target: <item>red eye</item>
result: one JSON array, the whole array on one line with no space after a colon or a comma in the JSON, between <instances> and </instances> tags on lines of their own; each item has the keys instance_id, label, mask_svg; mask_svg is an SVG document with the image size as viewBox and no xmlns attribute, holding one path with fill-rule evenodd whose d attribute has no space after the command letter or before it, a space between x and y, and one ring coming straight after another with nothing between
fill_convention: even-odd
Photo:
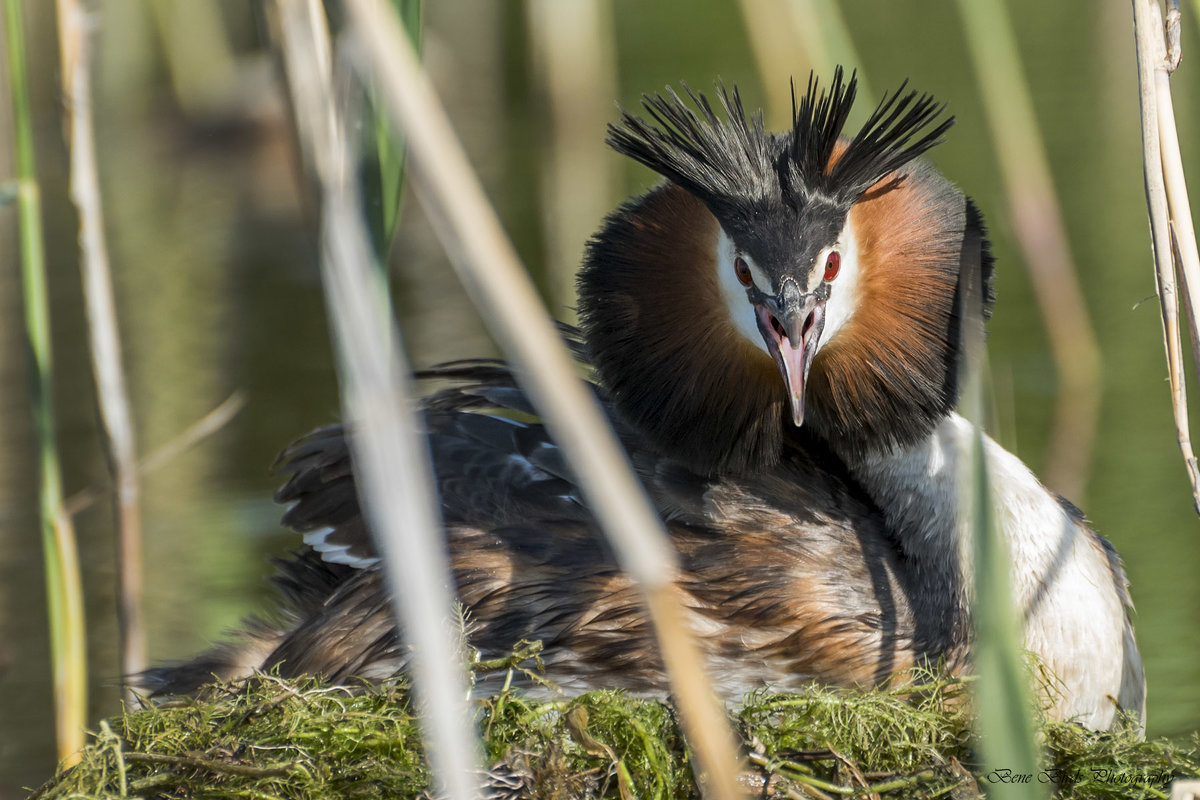
<instances>
[{"instance_id":1,"label":"red eye","mask_svg":"<svg viewBox=\"0 0 1200 800\"><path fill-rule=\"evenodd\" d=\"M833 281L837 276L840 269L840 254L836 251L832 251L828 254L824 272L824 281Z\"/></svg>"},{"instance_id":2,"label":"red eye","mask_svg":"<svg viewBox=\"0 0 1200 800\"><path fill-rule=\"evenodd\" d=\"M737 278L742 285L748 287L753 283L753 278L748 264L743 257L739 256L735 258L734 267Z\"/></svg>"}]
</instances>

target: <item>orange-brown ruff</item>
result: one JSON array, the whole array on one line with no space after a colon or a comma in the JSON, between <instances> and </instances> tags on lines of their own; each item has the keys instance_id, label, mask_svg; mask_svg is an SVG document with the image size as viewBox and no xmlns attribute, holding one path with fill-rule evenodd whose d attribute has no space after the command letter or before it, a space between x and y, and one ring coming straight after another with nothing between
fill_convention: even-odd
<instances>
[{"instance_id":1,"label":"orange-brown ruff","mask_svg":"<svg viewBox=\"0 0 1200 800\"><path fill-rule=\"evenodd\" d=\"M775 465L798 432L786 414L787 394L772 358L741 335L723 310L714 258L719 223L700 200L677 185L665 184L620 209L593 241L580 280L581 317L591 360L622 413L668 454L702 472L755 471ZM982 283L985 303L974 315L975 325L990 314L990 256L986 250L980 218L967 198L925 163L914 163L886 177L850 210L849 218L860 234L860 261L887 268L863 269L858 304L862 309L814 358L807 399L813 426L841 449L854 453L883 450L919 439L954 406L958 391L960 277L972 274Z\"/></svg>"},{"instance_id":2,"label":"orange-brown ruff","mask_svg":"<svg viewBox=\"0 0 1200 800\"><path fill-rule=\"evenodd\" d=\"M610 129L610 144L668 179L612 214L590 244L579 279L581 331L566 330L580 360L594 368L596 390L665 523L683 565L675 587L718 689L730 699L757 687L794 688L813 679L834 684L876 684L918 663L941 662L953 672L967 667L971 645L969 535L958 508L961 445L976 433L954 410L965 326L981 326L990 311L991 260L980 214L963 194L918 158L950 127L930 98L896 94L885 100L853 138L841 137L856 86L837 73L827 93L810 83L787 134L767 134L734 92L719 91L723 120L702 96L645 99L653 124L629 114ZM542 640L547 679L570 692L605 686L665 693L666 682L644 609L602 538L573 476L505 365L495 361L467 361L435 368L427 374L457 383L425 400L425 416L456 585L472 621L471 642L487 658L506 655L520 639ZM279 582L290 602L278 622L255 622L235 640L185 665L151 671L143 681L158 692L195 692L213 674L231 678L257 668L379 681L404 669L406 658L357 499L345 431L336 425L299 440L283 454L285 523L305 534L306 552L281 562ZM1018 459L984 437L999 529L1010 545L1015 599L1025 614L1025 645L1058 671L1065 684L1051 715L1107 729L1118 706L1141 713L1146 689L1120 560L1070 506L1046 490Z\"/></svg>"}]
</instances>

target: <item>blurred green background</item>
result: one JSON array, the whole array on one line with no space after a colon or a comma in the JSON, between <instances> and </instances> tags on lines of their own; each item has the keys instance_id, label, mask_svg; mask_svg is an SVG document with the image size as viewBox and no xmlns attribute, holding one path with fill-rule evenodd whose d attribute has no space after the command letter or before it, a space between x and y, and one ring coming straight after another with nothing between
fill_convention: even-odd
<instances>
[{"instance_id":1,"label":"blurred green background","mask_svg":"<svg viewBox=\"0 0 1200 800\"><path fill-rule=\"evenodd\" d=\"M96 100L97 140L111 254L140 450L151 453L238 390L248 403L221 431L147 477L143 491L149 648L152 661L185 658L266 602L270 557L300 543L277 525L270 462L291 438L339 416L310 205L301 188L286 107L260 8L234 0L110 0L97 16ZM1144 202L1131 12L1127 2L1080 4L1010 0L1008 7L1101 356L1099 436L1085 472L1050 488L1081 484L1070 496L1123 554L1137 607L1137 629L1149 679L1148 733L1181 736L1200 725L1200 531L1177 450L1168 399ZM554 314L570 319L571 277L586 235L621 198L650 184L653 177L603 149L603 124L642 94L682 80L705 90L717 75L740 86L749 107L765 106L773 128L786 124L789 77L805 81L811 64L844 52L839 37L806 2L510 2L439 0L425 5L424 58L478 171ZM998 303L989 346L997 437L1038 472L1047 465L1057 376L1022 258L956 2L857 0L840 8L864 74L876 94L907 79L946 102L959 123L930 158L982 206L998 259ZM55 763L43 575L13 213L0 209L0 595L0 799L48 777ZM74 212L67 199L52 3L28 2L25 8L51 284L59 424L67 494L105 484L80 294ZM390 262L407 345L416 364L495 352L412 197L408 198ZM119 709L111 509L105 499L77 515L87 594L92 722ZM1197 20L1184 17L1184 64L1172 81L1185 160L1200 194ZM0 106L0 177L12 174L9 108Z\"/></svg>"}]
</instances>

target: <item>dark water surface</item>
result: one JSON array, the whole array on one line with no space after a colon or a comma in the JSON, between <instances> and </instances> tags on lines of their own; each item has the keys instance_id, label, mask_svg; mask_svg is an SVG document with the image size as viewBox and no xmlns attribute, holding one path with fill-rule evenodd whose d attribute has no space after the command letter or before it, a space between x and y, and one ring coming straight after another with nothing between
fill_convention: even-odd
<instances>
[{"instance_id":1,"label":"dark water surface","mask_svg":"<svg viewBox=\"0 0 1200 800\"><path fill-rule=\"evenodd\" d=\"M113 3L106 13L100 58L98 139L114 272L140 452L152 452L237 390L247 398L245 410L220 432L146 478L143 488L148 636L153 660L185 658L264 603L268 558L300 543L277 525L270 462L288 440L340 414L311 232L297 191L285 114L253 16L224 7L234 81L194 97L173 83L153 23L139 4ZM1020 0L1013 12L1077 262L1103 355L1103 415L1086 493L1073 499L1124 555L1137 607L1137 628L1150 682L1149 734L1184 735L1200 722L1200 534L1172 431L1144 211L1131 31L1122 3L1084 19L1070 8ZM989 349L1002 441L1036 469L1042 466L1056 384L1040 321L1012 236L1009 216L953 4L864 1L847 7L848 21L876 92L906 77L948 103L960 122L932 159L980 202L997 246L999 299ZM11 213L0 220L0 368L0 800L49 776L54 764L41 546L36 519L35 467ZM487 3L430 3L426 51L468 145L518 246L547 285L569 286L570 266L544 266L539 188L548 146L544 100L530 85L523 18ZM73 215L65 200L49 4L29 21L38 117L38 164L43 173L52 292L60 444L68 493L104 484L106 471L97 447L93 393L83 334ZM681 78L705 88L716 74L740 82L751 106L764 100L739 17L723 4L699 14L694 4L638 4L629 0L613 5L621 102ZM405 336L417 364L494 352L411 199L392 262ZM77 516L87 598L93 722L118 710L110 507L102 501ZM1186 162L1200 176L1195 67L1194 59L1174 78ZM622 193L647 185L647 175L605 158L630 181ZM1185 52L1200 52L1186 24ZM597 95L593 101L607 110L615 98Z\"/></svg>"}]
</instances>

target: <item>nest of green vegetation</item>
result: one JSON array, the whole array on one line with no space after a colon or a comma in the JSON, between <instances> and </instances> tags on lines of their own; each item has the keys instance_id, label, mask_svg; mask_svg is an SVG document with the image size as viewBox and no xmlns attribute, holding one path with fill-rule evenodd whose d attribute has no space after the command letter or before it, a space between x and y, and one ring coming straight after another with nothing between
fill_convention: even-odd
<instances>
[{"instance_id":1,"label":"nest of green vegetation","mask_svg":"<svg viewBox=\"0 0 1200 800\"><path fill-rule=\"evenodd\" d=\"M103 723L77 766L62 772L34 793L33 799L134 797L229 798L429 797L430 776L410 695L403 684L353 689L261 676L244 683L218 686L204 699L177 701L115 717ZM1045 770L1031 776L982 771L973 761L969 715L962 681L932 680L898 689L852 690L815 686L796 694L751 693L731 718L745 745L747 794L757 797L981 797L993 783L1040 782L1061 798L1167 798L1172 779L1200 777L1200 737L1186 744L1142 740L1132 725L1101 735L1073 725L1051 724L1042 729L1047 754ZM479 778L493 798L691 798L699 796L679 723L671 704L603 690L573 698L542 702L507 691L479 703L477 719L488 769Z\"/></svg>"}]
</instances>

